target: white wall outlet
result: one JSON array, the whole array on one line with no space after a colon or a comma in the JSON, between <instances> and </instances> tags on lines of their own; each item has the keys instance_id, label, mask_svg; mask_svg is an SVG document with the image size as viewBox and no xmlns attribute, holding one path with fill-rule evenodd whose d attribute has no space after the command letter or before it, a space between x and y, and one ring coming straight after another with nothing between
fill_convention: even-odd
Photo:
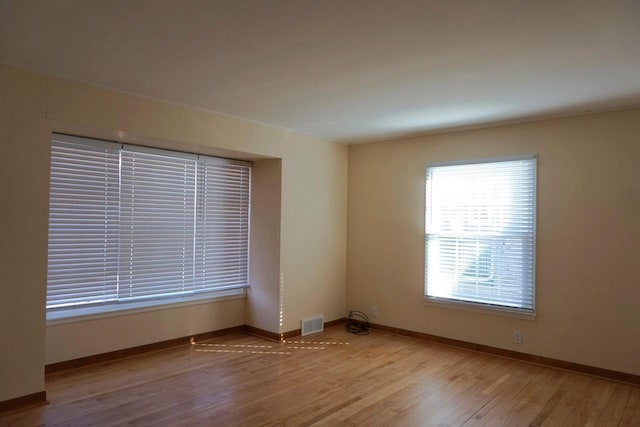
<instances>
[{"instance_id":1,"label":"white wall outlet","mask_svg":"<svg viewBox=\"0 0 640 427\"><path fill-rule=\"evenodd\" d=\"M522 334L521 330L514 330L513 333L513 342L517 344L522 344Z\"/></svg>"},{"instance_id":2,"label":"white wall outlet","mask_svg":"<svg viewBox=\"0 0 640 427\"><path fill-rule=\"evenodd\" d=\"M378 307L376 306L372 306L371 313L372 313L372 317L374 317L374 318L378 316Z\"/></svg>"}]
</instances>

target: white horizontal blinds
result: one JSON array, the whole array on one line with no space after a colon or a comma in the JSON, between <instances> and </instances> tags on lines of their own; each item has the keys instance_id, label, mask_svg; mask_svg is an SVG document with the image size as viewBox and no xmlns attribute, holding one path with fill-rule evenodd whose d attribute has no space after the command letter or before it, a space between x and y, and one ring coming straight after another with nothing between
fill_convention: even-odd
<instances>
[{"instance_id":1,"label":"white horizontal blinds","mask_svg":"<svg viewBox=\"0 0 640 427\"><path fill-rule=\"evenodd\" d=\"M107 303L117 299L119 190L119 145L105 142L88 143L72 137L54 134L51 149L47 295L47 308L59 308L84 304Z\"/></svg>"},{"instance_id":2,"label":"white horizontal blinds","mask_svg":"<svg viewBox=\"0 0 640 427\"><path fill-rule=\"evenodd\" d=\"M535 216L535 157L515 160L428 167L426 191L426 260L425 264L426 294L430 297L466 301L532 311L534 306L534 238Z\"/></svg>"},{"instance_id":3,"label":"white horizontal blinds","mask_svg":"<svg viewBox=\"0 0 640 427\"><path fill-rule=\"evenodd\" d=\"M54 134L52 139L47 309L80 307L89 304L125 303L145 299L188 296L198 292L210 292L245 287L248 283L248 247L250 176L250 163L195 155Z\"/></svg>"},{"instance_id":4,"label":"white horizontal blinds","mask_svg":"<svg viewBox=\"0 0 640 427\"><path fill-rule=\"evenodd\" d=\"M127 300L174 295L193 292L195 220L196 157L170 152L127 146L122 150L120 233L120 267L119 300Z\"/></svg>"},{"instance_id":5,"label":"white horizontal blinds","mask_svg":"<svg viewBox=\"0 0 640 427\"><path fill-rule=\"evenodd\" d=\"M197 235L196 276L199 290L229 289L248 285L249 200L250 188L250 167L246 163L201 157L199 164L199 176L197 202Z\"/></svg>"}]
</instances>

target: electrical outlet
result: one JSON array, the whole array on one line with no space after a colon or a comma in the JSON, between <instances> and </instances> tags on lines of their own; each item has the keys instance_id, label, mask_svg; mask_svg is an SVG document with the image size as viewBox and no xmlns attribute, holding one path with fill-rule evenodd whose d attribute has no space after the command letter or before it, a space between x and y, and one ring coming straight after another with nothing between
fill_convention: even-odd
<instances>
[{"instance_id":1,"label":"electrical outlet","mask_svg":"<svg viewBox=\"0 0 640 427\"><path fill-rule=\"evenodd\" d=\"M513 333L513 342L517 344L522 344L522 332L519 330L514 330Z\"/></svg>"},{"instance_id":2,"label":"electrical outlet","mask_svg":"<svg viewBox=\"0 0 640 427\"><path fill-rule=\"evenodd\" d=\"M376 306L372 306L371 313L372 313L372 317L374 317L374 318L378 316L378 307Z\"/></svg>"}]
</instances>

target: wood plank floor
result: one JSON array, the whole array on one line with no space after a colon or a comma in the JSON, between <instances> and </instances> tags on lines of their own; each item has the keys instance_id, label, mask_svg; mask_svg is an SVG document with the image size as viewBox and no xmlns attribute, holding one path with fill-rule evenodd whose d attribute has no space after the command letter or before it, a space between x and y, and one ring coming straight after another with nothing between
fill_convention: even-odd
<instances>
[{"instance_id":1,"label":"wood plank floor","mask_svg":"<svg viewBox=\"0 0 640 427\"><path fill-rule=\"evenodd\" d=\"M98 365L51 374L46 379L46 390L50 404L0 416L0 425L19 426L99 426L122 425L179 426L311 426L363 425L368 426L491 426L600 425L623 426L640 425L640 388L591 377L374 331L365 337L349 334L341 327L333 327L322 333L280 344L243 334L234 334L189 346L183 346Z\"/></svg>"}]
</instances>

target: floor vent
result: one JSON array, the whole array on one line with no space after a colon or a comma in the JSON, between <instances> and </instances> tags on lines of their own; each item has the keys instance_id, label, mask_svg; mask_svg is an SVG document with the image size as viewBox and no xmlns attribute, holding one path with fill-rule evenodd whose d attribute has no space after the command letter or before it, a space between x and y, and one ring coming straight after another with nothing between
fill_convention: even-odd
<instances>
[{"instance_id":1,"label":"floor vent","mask_svg":"<svg viewBox=\"0 0 640 427\"><path fill-rule=\"evenodd\" d=\"M320 316L310 317L301 320L301 335L303 336L323 331L324 327L324 316Z\"/></svg>"}]
</instances>

